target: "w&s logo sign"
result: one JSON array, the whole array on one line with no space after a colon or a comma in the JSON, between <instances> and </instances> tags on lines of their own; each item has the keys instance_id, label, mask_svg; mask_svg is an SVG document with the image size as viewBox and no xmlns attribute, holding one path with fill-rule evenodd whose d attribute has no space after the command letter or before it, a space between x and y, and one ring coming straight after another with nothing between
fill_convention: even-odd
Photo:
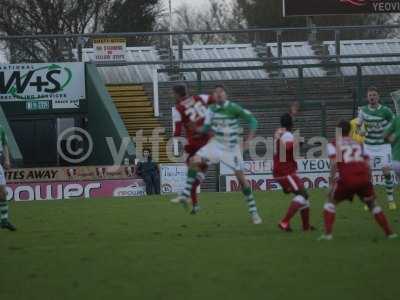
<instances>
[{"instance_id":1,"label":"w&s logo sign","mask_svg":"<svg viewBox=\"0 0 400 300\"><path fill-rule=\"evenodd\" d=\"M85 83L84 64L80 63L61 63L59 64L29 64L7 65L0 65L0 100L5 101L32 100L69 98L77 100L85 98Z\"/></svg>"}]
</instances>

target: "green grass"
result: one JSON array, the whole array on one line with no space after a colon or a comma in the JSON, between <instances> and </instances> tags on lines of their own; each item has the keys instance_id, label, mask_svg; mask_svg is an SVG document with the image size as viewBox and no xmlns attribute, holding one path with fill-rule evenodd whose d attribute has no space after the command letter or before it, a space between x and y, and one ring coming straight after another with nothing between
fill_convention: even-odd
<instances>
[{"instance_id":1,"label":"green grass","mask_svg":"<svg viewBox=\"0 0 400 300\"><path fill-rule=\"evenodd\" d=\"M276 224L286 210L290 197L278 192L260 193L256 194L264 225L255 226L249 223L246 207L240 194L219 194L213 193L201 195L203 210L200 215L194 216L187 215L180 206L171 205L164 197L153 197L138 199L73 200L63 201L20 203L11 205L11 215L19 230L15 233L0 231L0 299L14 300L21 299L158 299L202 299L277 299L281 300L292 299L350 299L398 299L400 292L399 278L400 266L399 258L400 240L387 241L369 214L365 212L359 202L345 203L339 207L335 232L335 240L330 242L317 242L316 238L321 234L322 226L321 213L326 191L311 191L313 203L312 220L320 231L306 234L298 230L300 225L298 216L292 226L297 230L290 234L278 231ZM400 231L399 220L400 212L387 214L396 231Z\"/></svg>"}]
</instances>

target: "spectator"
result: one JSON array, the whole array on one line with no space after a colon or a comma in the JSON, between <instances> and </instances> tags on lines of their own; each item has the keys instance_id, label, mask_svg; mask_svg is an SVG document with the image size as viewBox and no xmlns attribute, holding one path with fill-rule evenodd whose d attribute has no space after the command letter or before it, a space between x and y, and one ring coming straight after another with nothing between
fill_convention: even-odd
<instances>
[{"instance_id":1,"label":"spectator","mask_svg":"<svg viewBox=\"0 0 400 300\"><path fill-rule=\"evenodd\" d=\"M145 182L146 186L146 191L147 195L156 194L160 194L160 180L159 169L158 164L152 161L151 151L148 149L143 149L143 159L138 164L138 175L142 177Z\"/></svg>"}]
</instances>

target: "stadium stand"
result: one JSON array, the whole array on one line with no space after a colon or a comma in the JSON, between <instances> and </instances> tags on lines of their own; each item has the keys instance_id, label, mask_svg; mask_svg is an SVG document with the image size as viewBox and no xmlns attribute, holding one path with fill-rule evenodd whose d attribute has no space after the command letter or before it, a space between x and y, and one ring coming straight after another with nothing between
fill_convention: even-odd
<instances>
[{"instance_id":1,"label":"stadium stand","mask_svg":"<svg viewBox=\"0 0 400 300\"><path fill-rule=\"evenodd\" d=\"M297 119L297 128L301 129L301 135L308 140L312 137L319 136L326 136L331 139L334 135L334 127L341 118L350 119L356 111L354 104L354 88L357 80L353 77L343 80L342 76L336 78L321 78L317 80L310 78L304 80L304 102L301 115ZM258 134L263 137L271 137L279 124L279 117L292 101L297 100L298 84L297 79L287 79L283 80L271 80L227 81L219 82L225 85L231 99L251 110L256 116L260 123ZM169 97L169 91L174 84L174 82L160 84L160 121L166 129L167 136L171 136L171 108L175 101ZM389 95L400 83L400 77L395 78L388 76L372 76L364 78L364 87L374 84L379 86L384 101L390 104ZM212 191L215 187L216 177L210 172L204 188ZM203 82L203 91L208 92L215 86L215 81ZM257 153L261 156L265 154L265 147L257 144ZM189 82L193 92L196 93L196 82ZM152 85L145 85L147 91L151 96ZM304 144L303 151L309 149Z\"/></svg>"},{"instance_id":2,"label":"stadium stand","mask_svg":"<svg viewBox=\"0 0 400 300\"><path fill-rule=\"evenodd\" d=\"M231 59L247 58L278 57L277 43L268 43L256 46L249 44L211 45L183 45L182 59L186 60L215 59ZM154 68L163 69L165 65L130 65L128 66L99 66L98 70L106 84L121 84L144 83L152 82L152 73ZM341 41L341 55L380 54L400 53L400 39L386 39L384 40L357 40ZM267 79L272 77L266 66L265 70L243 70L202 72L202 80L232 80ZM127 62L162 61L166 59L156 47L127 47ZM284 42L282 46L282 57L318 56L322 54L315 50L309 42ZM252 62L230 62L183 64L179 67L191 68L220 67L240 67L247 66L262 67L264 63L256 61ZM286 78L298 78L297 66L309 64L317 64L323 62L322 55L320 59L282 60L283 65L292 65L294 69L284 69L281 74ZM400 66L379 66L375 67L363 67L364 75L380 75L399 74ZM396 57L387 57L383 58L342 58L341 62L363 63L368 62L390 62L395 61ZM327 71L323 68L306 69L304 71L304 77L327 77ZM83 60L89 62L94 60L94 53L92 48L83 49ZM327 47L329 55L335 55L335 41L326 41L322 43ZM344 67L341 75L348 76L356 76L356 68ZM165 73L159 73L159 82L168 82L171 78ZM195 73L185 73L185 80L190 81L196 80ZM179 57L178 50L175 46L174 51L175 60Z\"/></svg>"},{"instance_id":3,"label":"stadium stand","mask_svg":"<svg viewBox=\"0 0 400 300\"><path fill-rule=\"evenodd\" d=\"M283 43L282 48L282 57L293 57L316 56L311 46L308 42L289 42L287 43ZM321 62L317 59L305 59L303 60L290 60L292 61L283 60L283 65L291 65L295 67L300 64L318 64ZM321 68L308 68L310 69L305 69L304 74L305 77L321 77L326 76L326 72ZM294 78L298 76L297 69L296 68L292 69L284 69L282 72L284 77L290 78ZM269 43L265 45L271 50L273 57L278 57L278 48L276 43Z\"/></svg>"},{"instance_id":4,"label":"stadium stand","mask_svg":"<svg viewBox=\"0 0 400 300\"><path fill-rule=\"evenodd\" d=\"M143 137L147 139L151 138L153 130L161 127L158 119L154 117L153 109L151 101L142 85L134 85L108 85L108 90L130 136L134 136L141 130L143 130ZM168 162L166 150L166 143L165 134L160 134L160 153L159 162ZM151 149L151 142L144 142L143 147Z\"/></svg>"},{"instance_id":5,"label":"stadium stand","mask_svg":"<svg viewBox=\"0 0 400 300\"><path fill-rule=\"evenodd\" d=\"M108 66L98 67L98 71L106 84L126 84L150 82L152 81L152 72L154 67L158 68L162 68L162 65L130 65L128 66ZM135 62L154 61L160 61L161 57L159 52L156 48L151 46L152 47L131 47L127 48L127 56L126 54L127 61ZM93 49L84 49L82 59L86 62L94 61L94 53ZM169 81L168 75L164 74L159 74L159 81Z\"/></svg>"},{"instance_id":6,"label":"stadium stand","mask_svg":"<svg viewBox=\"0 0 400 300\"><path fill-rule=\"evenodd\" d=\"M297 125L306 139L316 136L326 136L330 138L334 135L334 126L339 119L352 117L357 108L356 94L369 85L376 85L380 90L384 101L388 101L389 94L400 86L400 76L400 69L396 66L363 67L363 81L360 85L356 76L356 68L341 68L339 73L330 73L328 68L304 69L304 79L299 81L297 68L302 65L324 63L322 55L308 42L283 43L282 52L283 57L292 56L316 56L320 55L321 59L310 59L286 61L282 60L282 65L292 65L294 69L283 69L278 78L261 62L233 62L181 64L180 68L233 67L241 67L245 66L264 67L263 69L202 72L202 83L197 82L195 72L182 74L193 93L210 92L216 83L224 83L232 99L252 111L260 122L259 135L266 137L272 136L274 130L278 125L279 117L292 101L299 100L303 102L302 113L297 119ZM141 128L151 128L160 125L166 128L165 138L171 137L172 132L171 109L175 102L170 95L171 88L176 82L166 73L159 73L160 117L156 119L152 113L151 101L153 94L152 76L154 67L164 69L164 65L131 65L127 66L98 66L100 75L109 88L114 101L130 134ZM179 58L186 60L243 58L278 57L278 51L276 42L260 45L243 44L229 45L184 45L180 54L178 48L174 48L175 59ZM400 53L400 40L369 40L367 41L341 41L341 54ZM165 57L154 47L142 47L134 48L128 47L128 61L144 62L149 61L162 61ZM212 192L218 188L216 183L217 169L213 167L203 188ZM383 58L341 59L341 62L371 62L394 61L393 57ZM323 43L329 54L334 55L334 42L327 41ZM84 49L84 60L89 61L93 58L93 49ZM257 153L261 155L265 154L265 147L257 144ZM161 161L168 161L164 154ZM201 90L197 87L201 84Z\"/></svg>"},{"instance_id":7,"label":"stadium stand","mask_svg":"<svg viewBox=\"0 0 400 300\"><path fill-rule=\"evenodd\" d=\"M258 56L254 47L250 44L232 44L230 45L188 45L183 47L183 54L182 56L183 60L217 59L225 59L252 58L256 59ZM261 69L261 70L222 71L202 72L202 79L206 81L213 80L239 80L262 79L270 78L266 71ZM256 62L226 62L191 64L182 64L182 68L204 68L211 67L216 68L221 67L244 67L255 66L262 67L264 63L255 61ZM192 81L196 80L196 75L193 73L185 73L184 76L185 80ZM178 50L175 46L174 51L175 58L179 56Z\"/></svg>"},{"instance_id":8,"label":"stadium stand","mask_svg":"<svg viewBox=\"0 0 400 300\"><path fill-rule=\"evenodd\" d=\"M368 40L346 41L340 41L341 55L363 55L400 53L400 39L385 39L383 40ZM400 74L400 65L392 66L381 66L363 67L363 75L387 75L391 74L396 75ZM398 61L398 57L384 57L380 58L343 58L339 61L343 63L384 62L391 62ZM341 71L344 76L356 76L356 68L342 67ZM330 41L323 43L328 46L329 54L334 55L335 51L335 43Z\"/></svg>"}]
</instances>

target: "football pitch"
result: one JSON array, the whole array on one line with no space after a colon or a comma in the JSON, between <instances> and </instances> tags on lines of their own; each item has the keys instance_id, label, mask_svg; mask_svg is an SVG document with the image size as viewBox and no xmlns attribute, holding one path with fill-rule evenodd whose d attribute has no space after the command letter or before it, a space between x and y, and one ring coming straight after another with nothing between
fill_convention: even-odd
<instances>
[{"instance_id":1,"label":"football pitch","mask_svg":"<svg viewBox=\"0 0 400 300\"><path fill-rule=\"evenodd\" d=\"M318 226L318 231L310 233L301 233L298 216L293 223L294 233L283 233L277 229L277 223L286 211L290 198L279 192L257 193L256 197L264 225L250 225L245 202L240 193L201 193L202 212L195 216L187 215L180 206L170 204L167 197L155 197L128 199L75 200L19 203L11 205L12 219L18 227L18 232L0 231L0 299L8 300L29 299L186 299L280 299L334 299L374 299L385 300L398 299L400 292L400 240L386 240L370 214L366 212L358 201L343 204L338 207L334 241L316 242L317 237L322 233L322 208L327 190L311 191L313 225ZM384 202L380 200L394 229L400 233L400 211L388 213ZM383 190L378 192L383 200Z\"/></svg>"}]
</instances>

